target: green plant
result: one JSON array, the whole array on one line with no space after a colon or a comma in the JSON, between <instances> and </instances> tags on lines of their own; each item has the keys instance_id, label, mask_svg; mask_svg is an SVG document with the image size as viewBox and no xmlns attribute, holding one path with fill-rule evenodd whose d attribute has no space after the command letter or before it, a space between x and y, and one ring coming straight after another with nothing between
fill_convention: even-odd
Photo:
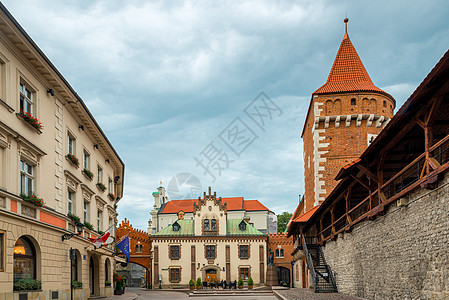
<instances>
[{"instance_id":1,"label":"green plant","mask_svg":"<svg viewBox=\"0 0 449 300\"><path fill-rule=\"evenodd\" d=\"M80 218L74 214L70 213L68 213L67 216L71 219L73 223L77 224L80 223Z\"/></svg>"},{"instance_id":2,"label":"green plant","mask_svg":"<svg viewBox=\"0 0 449 300\"><path fill-rule=\"evenodd\" d=\"M115 282L119 282L123 279L122 278L118 273L114 273L113 277L113 281Z\"/></svg>"},{"instance_id":3,"label":"green plant","mask_svg":"<svg viewBox=\"0 0 449 300\"><path fill-rule=\"evenodd\" d=\"M239 287L243 287L243 279L240 277L238 280L238 285Z\"/></svg>"},{"instance_id":4,"label":"green plant","mask_svg":"<svg viewBox=\"0 0 449 300\"><path fill-rule=\"evenodd\" d=\"M85 168L82 170L82 174L83 172L88 178L92 180L93 178L93 174L89 169Z\"/></svg>"},{"instance_id":5,"label":"green plant","mask_svg":"<svg viewBox=\"0 0 449 300\"><path fill-rule=\"evenodd\" d=\"M195 284L195 282L192 278L189 282L189 286L194 286Z\"/></svg>"},{"instance_id":6,"label":"green plant","mask_svg":"<svg viewBox=\"0 0 449 300\"><path fill-rule=\"evenodd\" d=\"M83 287L83 283L79 281L75 280L73 280L72 283L72 287L75 289L81 289Z\"/></svg>"},{"instance_id":7,"label":"green plant","mask_svg":"<svg viewBox=\"0 0 449 300\"><path fill-rule=\"evenodd\" d=\"M28 123L33 127L40 131L43 130L44 126L39 122L37 118L32 115L32 114L28 112L23 112L25 111L21 110L20 111L18 114L24 121Z\"/></svg>"},{"instance_id":8,"label":"green plant","mask_svg":"<svg viewBox=\"0 0 449 300\"><path fill-rule=\"evenodd\" d=\"M254 285L254 284L253 280L250 276L247 281L248 286L250 286Z\"/></svg>"},{"instance_id":9,"label":"green plant","mask_svg":"<svg viewBox=\"0 0 449 300\"><path fill-rule=\"evenodd\" d=\"M92 230L93 230L93 225L90 223L86 221L84 221L84 226L89 229Z\"/></svg>"},{"instance_id":10,"label":"green plant","mask_svg":"<svg viewBox=\"0 0 449 300\"><path fill-rule=\"evenodd\" d=\"M103 183L99 182L95 185L98 187L98 188L104 192L106 189L106 187Z\"/></svg>"},{"instance_id":11,"label":"green plant","mask_svg":"<svg viewBox=\"0 0 449 300\"><path fill-rule=\"evenodd\" d=\"M45 203L42 198L37 197L36 195L31 192L30 193L30 194L26 195L28 194L21 193L20 196L23 200L39 207L43 207L45 204Z\"/></svg>"},{"instance_id":12,"label":"green plant","mask_svg":"<svg viewBox=\"0 0 449 300\"><path fill-rule=\"evenodd\" d=\"M103 235L104 233L104 232L100 230L96 231L99 233L97 234Z\"/></svg>"},{"instance_id":13,"label":"green plant","mask_svg":"<svg viewBox=\"0 0 449 300\"><path fill-rule=\"evenodd\" d=\"M109 281L105 281L105 286L107 287L111 286L111 282Z\"/></svg>"},{"instance_id":14,"label":"green plant","mask_svg":"<svg viewBox=\"0 0 449 300\"><path fill-rule=\"evenodd\" d=\"M67 159L73 163L71 164L73 164L77 167L79 167L79 159L73 154L70 153L66 155Z\"/></svg>"},{"instance_id":15,"label":"green plant","mask_svg":"<svg viewBox=\"0 0 449 300\"><path fill-rule=\"evenodd\" d=\"M108 197L112 200L115 200L115 195L111 193L108 193Z\"/></svg>"},{"instance_id":16,"label":"green plant","mask_svg":"<svg viewBox=\"0 0 449 300\"><path fill-rule=\"evenodd\" d=\"M202 281L200 277L198 277L196 282L196 286L199 287L202 285Z\"/></svg>"},{"instance_id":17,"label":"green plant","mask_svg":"<svg viewBox=\"0 0 449 300\"><path fill-rule=\"evenodd\" d=\"M14 282L13 287L14 290L37 290L41 289L41 282L42 281L29 278L27 279L21 279Z\"/></svg>"}]
</instances>

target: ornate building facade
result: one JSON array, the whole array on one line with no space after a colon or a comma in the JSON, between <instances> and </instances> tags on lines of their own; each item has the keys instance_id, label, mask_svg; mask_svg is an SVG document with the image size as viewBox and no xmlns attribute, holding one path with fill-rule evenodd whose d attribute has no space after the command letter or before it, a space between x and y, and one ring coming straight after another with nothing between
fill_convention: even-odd
<instances>
[{"instance_id":1,"label":"ornate building facade","mask_svg":"<svg viewBox=\"0 0 449 300\"><path fill-rule=\"evenodd\" d=\"M70 297L72 279L76 281L79 288L74 291L75 299L86 299L91 295L105 296L113 294L111 285L114 263L113 248L93 249L87 237L97 237L115 223L117 202L122 197L124 164L82 100L65 79L4 6L0 2L0 298L66 299ZM22 291L29 288L22 280L33 281L40 290L33 292ZM84 228L77 228L80 223L84 223ZM70 248L73 255L69 256Z\"/></svg>"},{"instance_id":2,"label":"ornate building facade","mask_svg":"<svg viewBox=\"0 0 449 300\"><path fill-rule=\"evenodd\" d=\"M192 204L179 206L177 213L177 218L168 225L151 236L153 251L153 287L161 283L162 287L188 286L190 279L196 280L199 276L203 282L235 281L241 277L245 283L250 276L254 280L254 285L263 285L265 281L267 244L267 235L260 231L243 217L234 217L224 198L217 198L216 193L212 194L209 187L209 192L192 203L188 200L181 200ZM188 218L186 211L193 215Z\"/></svg>"}]
</instances>

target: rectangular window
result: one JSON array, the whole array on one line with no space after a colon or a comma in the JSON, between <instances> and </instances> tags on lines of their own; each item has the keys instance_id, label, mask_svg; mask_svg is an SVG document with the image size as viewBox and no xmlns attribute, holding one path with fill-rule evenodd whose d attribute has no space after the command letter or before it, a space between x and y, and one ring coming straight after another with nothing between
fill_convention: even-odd
<instances>
[{"instance_id":1,"label":"rectangular window","mask_svg":"<svg viewBox=\"0 0 449 300\"><path fill-rule=\"evenodd\" d=\"M4 272L5 270L5 234L4 232L0 231L0 272Z\"/></svg>"},{"instance_id":2,"label":"rectangular window","mask_svg":"<svg viewBox=\"0 0 449 300\"><path fill-rule=\"evenodd\" d=\"M108 222L109 227L111 227L113 224L113 220L110 216Z\"/></svg>"},{"instance_id":3,"label":"rectangular window","mask_svg":"<svg viewBox=\"0 0 449 300\"><path fill-rule=\"evenodd\" d=\"M214 245L206 245L206 258L209 259L215 259L215 250L216 246Z\"/></svg>"},{"instance_id":4,"label":"rectangular window","mask_svg":"<svg viewBox=\"0 0 449 300\"><path fill-rule=\"evenodd\" d=\"M108 182L108 189L109 193L113 193L113 188L112 181L109 177Z\"/></svg>"},{"instance_id":5,"label":"rectangular window","mask_svg":"<svg viewBox=\"0 0 449 300\"><path fill-rule=\"evenodd\" d=\"M34 173L33 166L21 160L20 163L21 176L20 179L20 193L27 194L27 195L32 193L33 189L34 181Z\"/></svg>"},{"instance_id":6,"label":"rectangular window","mask_svg":"<svg viewBox=\"0 0 449 300\"><path fill-rule=\"evenodd\" d=\"M179 259L179 256L180 246L170 246L170 259Z\"/></svg>"},{"instance_id":7,"label":"rectangular window","mask_svg":"<svg viewBox=\"0 0 449 300\"><path fill-rule=\"evenodd\" d=\"M71 154L75 155L76 154L75 151L75 139L70 135L68 135L68 153Z\"/></svg>"},{"instance_id":8,"label":"rectangular window","mask_svg":"<svg viewBox=\"0 0 449 300\"><path fill-rule=\"evenodd\" d=\"M90 170L90 155L86 152L84 150L83 157L83 168Z\"/></svg>"},{"instance_id":9,"label":"rectangular window","mask_svg":"<svg viewBox=\"0 0 449 300\"><path fill-rule=\"evenodd\" d=\"M240 268L240 273L239 278L243 278L241 279L246 280L249 278L249 268Z\"/></svg>"},{"instance_id":10,"label":"rectangular window","mask_svg":"<svg viewBox=\"0 0 449 300\"><path fill-rule=\"evenodd\" d=\"M68 195L67 200L68 203L67 208L67 212L73 214L74 214L74 202L73 202L75 198L74 195L74 193L70 191L68 191Z\"/></svg>"},{"instance_id":11,"label":"rectangular window","mask_svg":"<svg viewBox=\"0 0 449 300\"><path fill-rule=\"evenodd\" d=\"M89 221L89 204L88 202L84 202L83 213L84 221L87 222Z\"/></svg>"},{"instance_id":12,"label":"rectangular window","mask_svg":"<svg viewBox=\"0 0 449 300\"><path fill-rule=\"evenodd\" d=\"M97 181L98 183L102 183L102 179L103 171L101 167L99 165L97 168Z\"/></svg>"},{"instance_id":13,"label":"rectangular window","mask_svg":"<svg viewBox=\"0 0 449 300\"><path fill-rule=\"evenodd\" d=\"M248 251L248 247L250 246L246 245L240 245L239 248L239 257L242 258L246 258L250 257L247 255L249 254Z\"/></svg>"},{"instance_id":14,"label":"rectangular window","mask_svg":"<svg viewBox=\"0 0 449 300\"><path fill-rule=\"evenodd\" d=\"M169 277L169 281L172 282L179 282L180 280L180 268L170 268Z\"/></svg>"},{"instance_id":15,"label":"rectangular window","mask_svg":"<svg viewBox=\"0 0 449 300\"><path fill-rule=\"evenodd\" d=\"M29 88L29 87L24 84L25 83L20 83L20 110L33 114L33 94Z\"/></svg>"},{"instance_id":16,"label":"rectangular window","mask_svg":"<svg viewBox=\"0 0 449 300\"><path fill-rule=\"evenodd\" d=\"M101 231L102 230L101 221L101 213L103 213L99 210L97 210L97 227L98 231Z\"/></svg>"}]
</instances>

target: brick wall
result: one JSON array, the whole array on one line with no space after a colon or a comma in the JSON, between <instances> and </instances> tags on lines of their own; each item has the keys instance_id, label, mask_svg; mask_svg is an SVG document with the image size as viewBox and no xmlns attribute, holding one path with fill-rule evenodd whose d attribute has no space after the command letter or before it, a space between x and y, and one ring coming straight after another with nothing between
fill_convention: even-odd
<instances>
[{"instance_id":1,"label":"brick wall","mask_svg":"<svg viewBox=\"0 0 449 300\"><path fill-rule=\"evenodd\" d=\"M326 95L314 95L303 132L304 150L305 204L305 211L321 203L337 184L334 179L339 170L359 157L368 145L368 135L377 135L392 117L395 104L391 99L379 93L366 93L353 93ZM351 105L351 99L355 99L355 105Z\"/></svg>"},{"instance_id":2,"label":"brick wall","mask_svg":"<svg viewBox=\"0 0 449 300\"><path fill-rule=\"evenodd\" d=\"M448 220L449 212L449 177L447 173L445 177L438 185L438 189L432 191L421 189L411 194L409 199L410 203L404 207L397 207L393 205L389 208L386 215L378 217L375 221L366 221L356 225L351 233L340 234L336 241L327 242L323 249L326 261L336 273L338 290L342 293L350 294L369 299L449 299L449 224Z\"/></svg>"}]
</instances>

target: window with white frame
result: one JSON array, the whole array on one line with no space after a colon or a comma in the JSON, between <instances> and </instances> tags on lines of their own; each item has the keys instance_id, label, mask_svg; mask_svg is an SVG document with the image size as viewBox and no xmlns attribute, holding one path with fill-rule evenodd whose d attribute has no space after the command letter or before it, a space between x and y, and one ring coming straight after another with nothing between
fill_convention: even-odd
<instances>
[{"instance_id":1,"label":"window with white frame","mask_svg":"<svg viewBox=\"0 0 449 300\"><path fill-rule=\"evenodd\" d=\"M34 184L34 167L28 163L22 160L20 162L20 170L21 174L20 179L20 193L26 194L28 195L32 193Z\"/></svg>"},{"instance_id":2,"label":"window with white frame","mask_svg":"<svg viewBox=\"0 0 449 300\"><path fill-rule=\"evenodd\" d=\"M109 193L113 193L113 189L112 180L110 177L108 180L108 189Z\"/></svg>"},{"instance_id":3,"label":"window with white frame","mask_svg":"<svg viewBox=\"0 0 449 300\"><path fill-rule=\"evenodd\" d=\"M72 135L68 134L68 153L71 154L75 155L76 153L75 148L76 150L75 139Z\"/></svg>"},{"instance_id":4,"label":"window with white frame","mask_svg":"<svg viewBox=\"0 0 449 300\"><path fill-rule=\"evenodd\" d=\"M85 150L83 153L83 168L86 169L90 170L90 156Z\"/></svg>"},{"instance_id":5,"label":"window with white frame","mask_svg":"<svg viewBox=\"0 0 449 300\"><path fill-rule=\"evenodd\" d=\"M85 222L88 222L89 220L89 204L88 202L84 202L83 213L83 217Z\"/></svg>"},{"instance_id":6,"label":"window with white frame","mask_svg":"<svg viewBox=\"0 0 449 300\"><path fill-rule=\"evenodd\" d=\"M73 214L74 214L74 206L75 194L71 191L69 189L67 199L67 212Z\"/></svg>"},{"instance_id":7,"label":"window with white frame","mask_svg":"<svg viewBox=\"0 0 449 300\"><path fill-rule=\"evenodd\" d=\"M103 171L101 167L99 166L97 166L97 181L98 183L102 183L102 179Z\"/></svg>"},{"instance_id":8,"label":"window with white frame","mask_svg":"<svg viewBox=\"0 0 449 300\"><path fill-rule=\"evenodd\" d=\"M97 230L100 231L102 230L101 221L102 212L99 210L97 210Z\"/></svg>"},{"instance_id":9,"label":"window with white frame","mask_svg":"<svg viewBox=\"0 0 449 300\"><path fill-rule=\"evenodd\" d=\"M25 84L21 82L20 85L20 109L24 112L33 113L33 103L34 97L33 93L29 87Z\"/></svg>"}]
</instances>

